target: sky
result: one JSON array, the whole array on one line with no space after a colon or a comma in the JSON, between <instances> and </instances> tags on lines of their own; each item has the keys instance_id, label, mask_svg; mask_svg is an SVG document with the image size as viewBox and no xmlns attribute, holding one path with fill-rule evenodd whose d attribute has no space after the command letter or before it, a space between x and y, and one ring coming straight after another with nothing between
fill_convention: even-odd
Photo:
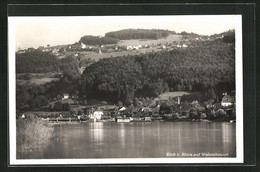
<instances>
[{"instance_id":1,"label":"sky","mask_svg":"<svg viewBox=\"0 0 260 172\"><path fill-rule=\"evenodd\" d=\"M186 31L204 35L210 35L223 32L231 29L235 29L238 15L201 15L199 16L98 16L76 17L9 17L9 26L12 25L15 31L15 43L16 49L23 49L31 47L36 48L40 46L47 46L48 43L51 46L76 43L81 37L86 35L103 36L108 32L126 29L165 29L178 32Z\"/></svg>"}]
</instances>

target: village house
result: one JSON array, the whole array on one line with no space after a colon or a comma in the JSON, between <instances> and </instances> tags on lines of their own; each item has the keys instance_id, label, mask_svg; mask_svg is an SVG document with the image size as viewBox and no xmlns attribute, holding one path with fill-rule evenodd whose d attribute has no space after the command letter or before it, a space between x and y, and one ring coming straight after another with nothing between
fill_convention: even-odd
<instances>
[{"instance_id":1,"label":"village house","mask_svg":"<svg viewBox=\"0 0 260 172\"><path fill-rule=\"evenodd\" d=\"M69 98L69 94L65 93L64 92L62 100L68 99Z\"/></svg>"},{"instance_id":2,"label":"village house","mask_svg":"<svg viewBox=\"0 0 260 172\"><path fill-rule=\"evenodd\" d=\"M126 109L126 107L122 107L118 110L121 111L125 111Z\"/></svg>"},{"instance_id":3,"label":"village house","mask_svg":"<svg viewBox=\"0 0 260 172\"><path fill-rule=\"evenodd\" d=\"M93 117L97 120L101 120L101 119L104 114L102 110L98 109L93 113Z\"/></svg>"},{"instance_id":4,"label":"village house","mask_svg":"<svg viewBox=\"0 0 260 172\"><path fill-rule=\"evenodd\" d=\"M235 98L234 97L229 95L225 95L222 99L221 104L222 107L232 107L233 106L235 102Z\"/></svg>"},{"instance_id":5,"label":"village house","mask_svg":"<svg viewBox=\"0 0 260 172\"><path fill-rule=\"evenodd\" d=\"M133 47L135 48L134 49L138 50L139 49L143 47L141 45L137 45Z\"/></svg>"},{"instance_id":6,"label":"village house","mask_svg":"<svg viewBox=\"0 0 260 172\"><path fill-rule=\"evenodd\" d=\"M224 35L220 35L220 36L215 37L215 39L221 39L225 36Z\"/></svg>"},{"instance_id":7,"label":"village house","mask_svg":"<svg viewBox=\"0 0 260 172\"><path fill-rule=\"evenodd\" d=\"M58 55L59 53L59 49L57 48L53 48L52 51L53 54Z\"/></svg>"},{"instance_id":8,"label":"village house","mask_svg":"<svg viewBox=\"0 0 260 172\"><path fill-rule=\"evenodd\" d=\"M126 49L129 50L133 50L133 46L127 45Z\"/></svg>"},{"instance_id":9,"label":"village house","mask_svg":"<svg viewBox=\"0 0 260 172\"><path fill-rule=\"evenodd\" d=\"M27 52L35 52L37 50L33 48L29 48L28 47Z\"/></svg>"},{"instance_id":10,"label":"village house","mask_svg":"<svg viewBox=\"0 0 260 172\"><path fill-rule=\"evenodd\" d=\"M25 53L27 51L25 50L18 50L17 53L20 54Z\"/></svg>"},{"instance_id":11,"label":"village house","mask_svg":"<svg viewBox=\"0 0 260 172\"><path fill-rule=\"evenodd\" d=\"M81 43L81 49L86 49L87 46L83 43Z\"/></svg>"},{"instance_id":12,"label":"village house","mask_svg":"<svg viewBox=\"0 0 260 172\"><path fill-rule=\"evenodd\" d=\"M189 46L185 44L182 45L183 48L187 48Z\"/></svg>"}]
</instances>

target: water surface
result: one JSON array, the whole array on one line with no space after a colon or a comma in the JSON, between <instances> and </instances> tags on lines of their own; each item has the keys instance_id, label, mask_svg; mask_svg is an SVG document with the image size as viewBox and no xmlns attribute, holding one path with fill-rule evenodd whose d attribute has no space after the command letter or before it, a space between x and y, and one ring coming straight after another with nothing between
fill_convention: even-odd
<instances>
[{"instance_id":1,"label":"water surface","mask_svg":"<svg viewBox=\"0 0 260 172\"><path fill-rule=\"evenodd\" d=\"M226 154L222 156L235 157L236 155L236 138L235 123L221 122L157 122L138 122L122 123L108 122L65 124L54 125L54 137L48 145L43 145L37 150L23 154L22 159L47 159L78 158L165 158L167 154L171 156L178 153L185 156L191 154L211 153Z\"/></svg>"}]
</instances>

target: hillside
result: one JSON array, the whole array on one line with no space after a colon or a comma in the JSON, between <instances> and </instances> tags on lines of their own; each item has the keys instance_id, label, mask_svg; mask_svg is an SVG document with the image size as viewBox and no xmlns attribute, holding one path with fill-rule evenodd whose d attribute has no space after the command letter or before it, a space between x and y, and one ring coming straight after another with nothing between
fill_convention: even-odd
<instances>
[{"instance_id":1,"label":"hillside","mask_svg":"<svg viewBox=\"0 0 260 172\"><path fill-rule=\"evenodd\" d=\"M155 97L166 91L201 91L206 93L211 87L217 88L219 84L224 83L221 91L229 91L235 88L234 87L235 71L235 52L234 45L227 45L226 43L219 41L205 41L196 43L196 46L185 49L175 49L171 51L164 51L153 53L131 56L113 57L115 58L102 59L86 68L82 76L82 81L80 91L88 97L101 98L115 102L119 100L126 102L133 100L134 97L142 96L147 97Z\"/></svg>"}]
</instances>

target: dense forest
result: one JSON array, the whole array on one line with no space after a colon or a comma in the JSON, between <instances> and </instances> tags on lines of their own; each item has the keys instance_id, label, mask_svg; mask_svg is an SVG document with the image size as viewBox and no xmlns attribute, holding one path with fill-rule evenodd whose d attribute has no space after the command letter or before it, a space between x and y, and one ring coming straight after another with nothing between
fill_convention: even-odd
<instances>
[{"instance_id":1,"label":"dense forest","mask_svg":"<svg viewBox=\"0 0 260 172\"><path fill-rule=\"evenodd\" d=\"M185 49L177 49L170 51L164 51L153 53L131 56L127 56L103 59L93 64L86 68L80 81L80 91L88 97L104 99L115 102L119 100L123 101L124 103L132 101L136 97L156 97L161 93L167 91L176 91L180 90L195 91L200 91L210 95L211 88L217 92L216 94L220 94L224 91L230 91L234 89L235 73L235 52L234 45L229 45L221 41L206 41L197 43L195 46Z\"/></svg>"},{"instance_id":2,"label":"dense forest","mask_svg":"<svg viewBox=\"0 0 260 172\"><path fill-rule=\"evenodd\" d=\"M71 55L59 60L56 56L48 52L43 52L35 50L35 51L31 52L27 52L22 54L16 54L16 73L40 73L57 72L62 73L65 79L72 80L76 79L80 76L78 71L79 65L78 61Z\"/></svg>"},{"instance_id":3,"label":"dense forest","mask_svg":"<svg viewBox=\"0 0 260 172\"><path fill-rule=\"evenodd\" d=\"M95 36L88 35L81 37L79 42L83 43L87 45L95 45L110 44L115 44L119 42L119 39L115 38L105 37L101 37Z\"/></svg>"},{"instance_id":4,"label":"dense forest","mask_svg":"<svg viewBox=\"0 0 260 172\"><path fill-rule=\"evenodd\" d=\"M153 30L143 29L124 29L126 30L122 30L113 32L109 32L104 35L107 37L116 38L121 40L138 39L158 39L169 36L169 34L173 34L176 32L166 30L152 29Z\"/></svg>"},{"instance_id":5,"label":"dense forest","mask_svg":"<svg viewBox=\"0 0 260 172\"><path fill-rule=\"evenodd\" d=\"M59 70L60 62L56 57L56 56L50 53L43 52L39 51L31 51L33 52L28 52L21 54L16 53L16 73L37 73L54 72L58 72Z\"/></svg>"}]
</instances>

